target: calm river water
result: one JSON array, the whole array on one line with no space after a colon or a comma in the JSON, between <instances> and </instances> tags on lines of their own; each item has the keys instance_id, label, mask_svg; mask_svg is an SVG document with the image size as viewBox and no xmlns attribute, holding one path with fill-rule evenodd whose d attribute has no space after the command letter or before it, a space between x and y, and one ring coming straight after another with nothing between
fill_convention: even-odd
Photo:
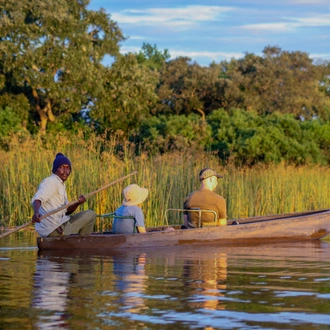
<instances>
[{"instance_id":1,"label":"calm river water","mask_svg":"<svg viewBox=\"0 0 330 330\"><path fill-rule=\"evenodd\" d=\"M118 253L106 252L99 254L71 251L65 254L53 253L38 253L35 243L36 238L34 232L18 232L0 240L0 329L172 329L330 329L330 243L325 241L310 243L287 243L242 247L193 246L189 247L153 249L146 250L132 249Z\"/></svg>"}]
</instances>

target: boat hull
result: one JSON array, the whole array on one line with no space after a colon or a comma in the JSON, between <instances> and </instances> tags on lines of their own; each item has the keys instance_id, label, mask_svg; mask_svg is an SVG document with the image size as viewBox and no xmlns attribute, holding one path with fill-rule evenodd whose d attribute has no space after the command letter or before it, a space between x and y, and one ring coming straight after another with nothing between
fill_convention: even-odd
<instances>
[{"instance_id":1,"label":"boat hull","mask_svg":"<svg viewBox=\"0 0 330 330\"><path fill-rule=\"evenodd\" d=\"M212 227L208 227L196 229L180 229L169 231L159 231L149 232L145 234L130 234L126 235L118 234L100 234L96 233L88 236L81 236L77 235L54 237L38 237L37 242L39 250L100 249L98 250L110 249L145 248L202 244L237 245L277 242L297 241L308 240L316 240L322 238L330 233L330 210L324 210L316 212L296 213L289 215L261 217L242 219L239 220L240 225L232 225L232 221L228 221L228 226Z\"/></svg>"}]
</instances>

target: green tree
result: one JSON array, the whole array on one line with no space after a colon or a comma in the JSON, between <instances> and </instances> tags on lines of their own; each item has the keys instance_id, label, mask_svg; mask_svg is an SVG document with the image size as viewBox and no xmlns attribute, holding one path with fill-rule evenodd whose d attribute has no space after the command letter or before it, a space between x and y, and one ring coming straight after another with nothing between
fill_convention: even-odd
<instances>
[{"instance_id":1,"label":"green tree","mask_svg":"<svg viewBox=\"0 0 330 330\"><path fill-rule=\"evenodd\" d=\"M330 99L320 84L324 79L325 75L322 67L314 64L312 59L306 53L300 52L288 52L276 47L266 47L263 52L263 57L252 54L246 54L245 57L239 60L233 60L223 67L225 74L233 83L231 87L231 94L236 96L237 103L233 106L248 110L254 109L260 114L268 114L278 111L282 113L293 113L297 118L301 117L309 119L315 116L320 116L324 118L328 118L330 106Z\"/></svg>"},{"instance_id":2,"label":"green tree","mask_svg":"<svg viewBox=\"0 0 330 330\"><path fill-rule=\"evenodd\" d=\"M40 129L45 132L48 121L55 121L60 115L77 113L95 101L102 90L104 67L100 64L105 55L117 56L119 52L119 42L124 39L122 34L116 23L102 9L98 11L87 10L89 0L22 0L18 2L13 0L0 0L0 72L1 94L24 95L30 105L31 115L30 121L40 121Z\"/></svg>"},{"instance_id":3,"label":"green tree","mask_svg":"<svg viewBox=\"0 0 330 330\"><path fill-rule=\"evenodd\" d=\"M196 63L190 63L190 59L185 57L180 57L176 59L168 62L162 67L160 81L157 90L159 101L155 110L156 113L165 114L188 115L192 113L198 113L204 121L206 115L213 111L220 104L214 101L213 97L218 93L220 84L219 73L213 68L202 67Z\"/></svg>"},{"instance_id":4,"label":"green tree","mask_svg":"<svg viewBox=\"0 0 330 330\"><path fill-rule=\"evenodd\" d=\"M9 149L10 143L13 135L15 134L20 139L24 139L30 135L22 126L22 119L19 113L16 112L7 106L5 107L0 107L0 149Z\"/></svg>"},{"instance_id":5,"label":"green tree","mask_svg":"<svg viewBox=\"0 0 330 330\"><path fill-rule=\"evenodd\" d=\"M329 134L325 134L327 126L320 125L318 121L313 119L309 120L301 121L296 120L292 114L281 114L277 112L270 115L259 116L255 111L245 111L241 109L232 109L228 111L221 109L215 111L207 117L207 121L211 127L213 140L212 145L212 149L218 151L219 156L226 162L232 162L238 165L253 165L257 163L275 163L284 162L296 164L319 163L324 164L328 163L330 159L326 153L325 145L329 140Z\"/></svg>"},{"instance_id":6,"label":"green tree","mask_svg":"<svg viewBox=\"0 0 330 330\"><path fill-rule=\"evenodd\" d=\"M314 118L316 119L301 122L301 125L305 133L305 140L309 141L312 143L316 143L318 147L322 152L323 159L315 158L315 160L322 164L327 163L325 164L330 164L330 122L323 120L319 118Z\"/></svg>"},{"instance_id":7,"label":"green tree","mask_svg":"<svg viewBox=\"0 0 330 330\"><path fill-rule=\"evenodd\" d=\"M320 88L322 92L330 98L330 62L323 61L319 61L318 64L319 67L321 71L321 76L322 74L323 78L320 82Z\"/></svg>"},{"instance_id":8,"label":"green tree","mask_svg":"<svg viewBox=\"0 0 330 330\"><path fill-rule=\"evenodd\" d=\"M4 107L6 108L0 108L0 138L3 138L13 133L15 133L21 129L21 119L13 110L8 107Z\"/></svg>"},{"instance_id":9,"label":"green tree","mask_svg":"<svg viewBox=\"0 0 330 330\"><path fill-rule=\"evenodd\" d=\"M211 141L211 130L209 125L196 114L191 114L187 116L183 115L173 115L167 116L163 115L155 116L147 120L142 121L139 132L139 137L146 149L157 152L165 152L170 151L185 150L187 149L197 151L202 151L206 149L209 149Z\"/></svg>"},{"instance_id":10,"label":"green tree","mask_svg":"<svg viewBox=\"0 0 330 330\"><path fill-rule=\"evenodd\" d=\"M108 129L118 131L122 131L126 137L131 130L137 129L142 121L150 116L151 109L157 100L157 96L155 93L155 89L158 82L158 72L150 70L148 67L138 63L137 59L135 54L127 54L118 57L116 62L110 67L106 69L103 78L103 89L91 110L90 115L91 119L95 122L100 131Z\"/></svg>"},{"instance_id":11,"label":"green tree","mask_svg":"<svg viewBox=\"0 0 330 330\"><path fill-rule=\"evenodd\" d=\"M151 45L147 43L143 43L142 48L142 49L137 55L137 59L138 63L143 64L150 68L154 70L160 70L163 66L166 61L170 58L170 55L167 49L163 51L158 50L156 45L152 46Z\"/></svg>"}]
</instances>

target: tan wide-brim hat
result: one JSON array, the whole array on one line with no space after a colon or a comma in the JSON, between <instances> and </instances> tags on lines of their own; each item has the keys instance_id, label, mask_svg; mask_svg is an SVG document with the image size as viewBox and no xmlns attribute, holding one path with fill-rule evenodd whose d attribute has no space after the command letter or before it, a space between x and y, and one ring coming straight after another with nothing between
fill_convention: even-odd
<instances>
[{"instance_id":1,"label":"tan wide-brim hat","mask_svg":"<svg viewBox=\"0 0 330 330\"><path fill-rule=\"evenodd\" d=\"M140 204L145 201L148 195L148 189L139 187L137 184L132 184L128 186L123 190L123 195L124 199L122 205L127 206L139 205Z\"/></svg>"}]
</instances>

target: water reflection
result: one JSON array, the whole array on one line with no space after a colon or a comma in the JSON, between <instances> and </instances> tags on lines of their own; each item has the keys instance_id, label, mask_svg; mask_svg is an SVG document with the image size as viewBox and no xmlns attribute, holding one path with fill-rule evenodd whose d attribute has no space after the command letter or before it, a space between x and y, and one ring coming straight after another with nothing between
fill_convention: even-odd
<instances>
[{"instance_id":1,"label":"water reflection","mask_svg":"<svg viewBox=\"0 0 330 330\"><path fill-rule=\"evenodd\" d=\"M215 253L211 254L208 254L208 257L204 259L200 257L193 259L184 259L183 274L182 274L185 289L190 292L189 305L193 308L220 309L222 310L226 307L225 302L219 299L225 295L227 274L227 254L223 253Z\"/></svg>"},{"instance_id":2,"label":"water reflection","mask_svg":"<svg viewBox=\"0 0 330 330\"><path fill-rule=\"evenodd\" d=\"M115 281L115 288L119 295L118 304L120 304L125 311L133 313L137 313L145 307L144 302L143 295L146 289L146 285L147 275L145 274L146 254L125 253L125 255L121 254L113 254L113 272L116 278Z\"/></svg>"},{"instance_id":3,"label":"water reflection","mask_svg":"<svg viewBox=\"0 0 330 330\"><path fill-rule=\"evenodd\" d=\"M32 307L42 310L44 312L38 313L38 319L36 323L37 328L44 329L54 326L63 327L67 324L66 321L68 315L66 311L71 272L64 268L63 265L53 261L39 257L36 264L36 271L33 279L34 283L34 296L32 302Z\"/></svg>"},{"instance_id":4,"label":"water reflection","mask_svg":"<svg viewBox=\"0 0 330 330\"><path fill-rule=\"evenodd\" d=\"M326 242L309 242L270 244L237 247L197 246L150 249L129 249L121 251L48 251L36 253L25 246L22 251L18 247L0 246L0 288L0 309L0 328L41 329L59 328L82 329L224 329L328 329L330 322L330 244Z\"/></svg>"},{"instance_id":5,"label":"water reflection","mask_svg":"<svg viewBox=\"0 0 330 330\"><path fill-rule=\"evenodd\" d=\"M38 323L45 328L52 326L56 322L63 326L67 325L66 321L70 315L70 302L75 298L72 289L72 278L76 278L80 273L80 267L71 267L83 260L90 263L92 271L99 269L100 275L94 274L94 281L104 281L99 283L101 290L96 294L95 299L99 299L101 303L91 303L95 312L94 323L101 327L105 324L113 325L114 320L120 320L121 326L131 327L135 322L163 324L170 324L175 323L168 314L169 310L174 312L178 307L187 312L193 312L199 309L222 310L226 309L227 254L218 249L208 249L204 247L197 248L186 248L146 249L139 253L132 249L114 252L108 251L55 251L40 251L35 276L35 298L33 302L33 307L43 309L47 316L43 315ZM82 318L82 315L78 316L75 308L75 318ZM90 298L94 294L89 293Z\"/></svg>"},{"instance_id":6,"label":"water reflection","mask_svg":"<svg viewBox=\"0 0 330 330\"><path fill-rule=\"evenodd\" d=\"M73 252L66 255L50 253L46 254L39 251L36 263L36 267L33 278L33 290L31 303L31 307L35 316L34 323L34 327L38 329L49 329L66 327L71 328L72 324L83 324L86 317L82 311L85 307L87 308L90 297L87 292L92 288L93 292L95 277L95 264L89 255L86 259L78 253Z\"/></svg>"}]
</instances>

